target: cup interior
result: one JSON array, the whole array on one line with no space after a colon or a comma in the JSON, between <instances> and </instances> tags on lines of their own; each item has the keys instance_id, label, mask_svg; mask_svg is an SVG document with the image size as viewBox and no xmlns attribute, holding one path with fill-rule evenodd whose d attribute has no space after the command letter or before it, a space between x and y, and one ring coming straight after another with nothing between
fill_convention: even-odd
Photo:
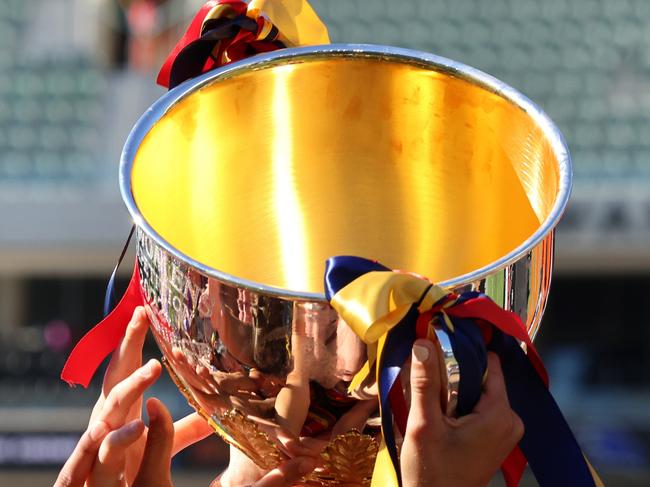
<instances>
[{"instance_id":1,"label":"cup interior","mask_svg":"<svg viewBox=\"0 0 650 487\"><path fill-rule=\"evenodd\" d=\"M560 191L558 160L543 129L524 109L492 90L448 70L398 59L349 55L316 57L278 62L216 78L179 100L153 125L141 143L134 158L131 176L133 198L144 219L164 240L184 254L213 269L266 286L306 293L323 293L324 260L333 255L357 255L375 259L392 268L413 271L439 283L484 267L513 251L534 234L549 215Z\"/></svg>"}]
</instances>

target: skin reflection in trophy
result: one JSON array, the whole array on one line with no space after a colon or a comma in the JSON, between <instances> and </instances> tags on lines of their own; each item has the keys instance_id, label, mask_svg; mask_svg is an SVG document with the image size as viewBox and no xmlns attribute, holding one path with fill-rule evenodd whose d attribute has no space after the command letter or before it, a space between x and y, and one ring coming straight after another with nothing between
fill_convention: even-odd
<instances>
[{"instance_id":1,"label":"skin reflection in trophy","mask_svg":"<svg viewBox=\"0 0 650 487\"><path fill-rule=\"evenodd\" d=\"M378 413L375 384L363 384L349 396L346 386L366 361L366 346L328 305L316 303L287 302L288 310L274 302L272 306L263 306L250 291L224 286L216 279L208 279L196 307L196 314L186 337L169 341L159 339L171 368L181 378L202 411L215 418L221 418L229 412L235 410L243 413L271 438L279 439L278 448L283 451L282 439L306 436L313 438L312 445L322 450L335 437L353 430L364 432L371 418ZM377 422L370 421L370 434L378 433ZM196 341L200 337L205 337L205 342Z\"/></svg>"}]
</instances>

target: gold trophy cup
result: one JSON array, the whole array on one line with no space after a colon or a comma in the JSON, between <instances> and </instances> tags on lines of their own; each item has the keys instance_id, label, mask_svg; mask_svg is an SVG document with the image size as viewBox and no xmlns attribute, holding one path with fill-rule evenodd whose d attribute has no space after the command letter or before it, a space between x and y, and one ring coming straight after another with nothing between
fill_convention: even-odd
<instances>
[{"instance_id":1,"label":"gold trophy cup","mask_svg":"<svg viewBox=\"0 0 650 487\"><path fill-rule=\"evenodd\" d=\"M305 480L318 486L349 482L369 483L376 451L377 409L373 383L348 392L348 383L366 360L365 346L330 307L323 294L324 263L328 257L347 254L375 259L392 268L414 272L456 292L479 290L521 317L532 338L538 330L548 294L552 270L555 227L567 203L571 182L570 160L563 137L546 115L520 93L494 78L465 65L420 52L370 45L332 45L281 50L225 66L182 84L161 98L136 124L124 149L120 175L122 195L137 226L137 254L142 288L154 334L172 376L187 399L225 439L243 451L260 467L271 469L286 457L278 437L283 433L312 436L323 441L324 466ZM459 377L449 355L447 377L450 395Z\"/></svg>"}]
</instances>

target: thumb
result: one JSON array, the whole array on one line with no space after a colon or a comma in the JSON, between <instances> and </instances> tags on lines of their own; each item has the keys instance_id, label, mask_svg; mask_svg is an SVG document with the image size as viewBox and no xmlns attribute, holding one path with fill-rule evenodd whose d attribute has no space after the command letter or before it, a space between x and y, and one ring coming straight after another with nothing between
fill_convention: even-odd
<instances>
[{"instance_id":1,"label":"thumb","mask_svg":"<svg viewBox=\"0 0 650 487\"><path fill-rule=\"evenodd\" d=\"M426 339L417 339L413 345L410 377L411 397L411 403L408 420L408 427L440 424L442 420L441 393L441 370L437 345Z\"/></svg>"},{"instance_id":2,"label":"thumb","mask_svg":"<svg viewBox=\"0 0 650 487\"><path fill-rule=\"evenodd\" d=\"M146 404L147 411L149 418L149 428L144 452L138 473L132 487L171 487L171 455L174 438L174 428L170 413L162 403L156 398L150 398Z\"/></svg>"}]
</instances>

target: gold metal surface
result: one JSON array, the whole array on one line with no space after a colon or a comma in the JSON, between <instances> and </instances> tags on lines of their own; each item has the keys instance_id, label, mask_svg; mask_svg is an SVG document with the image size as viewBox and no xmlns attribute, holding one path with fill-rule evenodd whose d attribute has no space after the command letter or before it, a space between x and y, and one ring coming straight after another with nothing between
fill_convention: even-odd
<instances>
[{"instance_id":1,"label":"gold metal surface","mask_svg":"<svg viewBox=\"0 0 650 487\"><path fill-rule=\"evenodd\" d=\"M438 282L473 271L495 261L517 247L536 231L556 201L559 183L555 156L539 126L520 108L496 94L460 78L426 68L390 60L332 58L266 67L214 82L194 92L172 107L151 129L136 153L132 174L133 197L145 220L171 245L197 261L231 275L283 289L321 293L324 262L331 255L350 254L376 259L389 267L416 272Z\"/></svg>"},{"instance_id":2,"label":"gold metal surface","mask_svg":"<svg viewBox=\"0 0 650 487\"><path fill-rule=\"evenodd\" d=\"M275 468L281 463L283 456L268 435L259 429L257 424L247 418L245 414L234 408L223 413L217 423L211 415L207 413L196 400L188 387L176 373L166 357L161 358L172 380L191 406L213 429L225 442L236 447L243 452L260 468L269 470Z\"/></svg>"},{"instance_id":3,"label":"gold metal surface","mask_svg":"<svg viewBox=\"0 0 650 487\"><path fill-rule=\"evenodd\" d=\"M361 487L370 486L374 466L379 447L377 441L371 436L362 434L355 430L336 436L322 452L323 464L321 469L311 476L322 485L329 486L352 485Z\"/></svg>"},{"instance_id":4,"label":"gold metal surface","mask_svg":"<svg viewBox=\"0 0 650 487\"><path fill-rule=\"evenodd\" d=\"M242 451L259 467L266 470L270 470L277 467L284 458L283 456L267 434L259 430L257 424L247 418L245 414L238 410L233 409L224 414L219 420L222 426L232 434L236 442L234 444Z\"/></svg>"}]
</instances>

